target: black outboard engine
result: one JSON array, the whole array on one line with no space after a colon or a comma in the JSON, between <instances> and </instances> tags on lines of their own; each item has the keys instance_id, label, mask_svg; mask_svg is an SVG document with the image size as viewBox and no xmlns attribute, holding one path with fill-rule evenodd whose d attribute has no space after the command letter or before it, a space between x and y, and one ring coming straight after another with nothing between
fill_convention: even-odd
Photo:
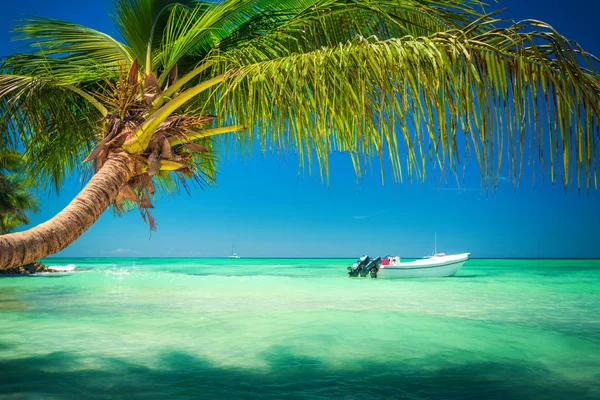
<instances>
[{"instance_id":1,"label":"black outboard engine","mask_svg":"<svg viewBox=\"0 0 600 400\"><path fill-rule=\"evenodd\" d=\"M358 260L355 267L351 266L347 268L349 272L348 273L350 277L356 277L360 274L362 270L371 260L369 256L365 255Z\"/></svg>"},{"instance_id":2,"label":"black outboard engine","mask_svg":"<svg viewBox=\"0 0 600 400\"><path fill-rule=\"evenodd\" d=\"M364 267L360 273L360 277L365 277L371 273L373 271L377 272L378 271L381 264L381 257L372 260Z\"/></svg>"},{"instance_id":3,"label":"black outboard engine","mask_svg":"<svg viewBox=\"0 0 600 400\"><path fill-rule=\"evenodd\" d=\"M365 255L360 258L356 264L356 267L348 267L348 273L350 277L356 277L360 275L361 277L365 277L370 274L372 277L374 273L375 276L381 265L381 256L375 259L371 259Z\"/></svg>"}]
</instances>

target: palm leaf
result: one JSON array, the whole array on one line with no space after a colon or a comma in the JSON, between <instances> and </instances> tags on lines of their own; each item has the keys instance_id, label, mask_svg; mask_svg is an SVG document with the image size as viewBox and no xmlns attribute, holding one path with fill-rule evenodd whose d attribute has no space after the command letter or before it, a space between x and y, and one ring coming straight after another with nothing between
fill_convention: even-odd
<instances>
[{"instance_id":1,"label":"palm leaf","mask_svg":"<svg viewBox=\"0 0 600 400\"><path fill-rule=\"evenodd\" d=\"M29 223L27 211L37 212L39 208L39 201L33 192L30 179L24 172L24 164L23 156L19 153L14 151L0 150L0 234L8 233L12 231L20 225Z\"/></svg>"},{"instance_id":2,"label":"palm leaf","mask_svg":"<svg viewBox=\"0 0 600 400\"><path fill-rule=\"evenodd\" d=\"M579 67L578 58L584 58L592 65L593 59L545 25L534 23L544 31L524 29L532 24L524 23L507 28L483 32L473 28L443 32L425 37L408 36L398 39L357 38L342 45L243 66L239 65L237 56L229 61L225 55L216 74L227 74L221 96L216 103L216 113L228 122L252 127L264 148L293 149L310 162L314 156L326 176L329 152L340 151L351 153L357 175L362 173L367 159L387 151L396 179L402 179L403 164L412 178L425 179L427 161L432 160L443 170L456 171L463 153L457 143L466 142L466 150L475 154L482 171L482 182L496 185L503 157L510 159L511 174L515 180L519 180L525 143L541 149L531 156L551 166L551 179L556 180L555 167L560 168L562 181L566 186L575 178L586 185L596 185L598 133L600 78L593 70ZM544 141L543 126L551 131L552 145ZM245 135L240 138L251 143L255 135Z\"/></svg>"},{"instance_id":3,"label":"palm leaf","mask_svg":"<svg viewBox=\"0 0 600 400\"><path fill-rule=\"evenodd\" d=\"M133 60L131 49L127 46L106 34L78 24L47 18L37 17L18 21L18 25L13 31L15 39L29 41L28 46L34 54L46 56L57 56L67 58L71 63L86 62L92 61L97 64L118 63L129 63Z\"/></svg>"},{"instance_id":4,"label":"palm leaf","mask_svg":"<svg viewBox=\"0 0 600 400\"><path fill-rule=\"evenodd\" d=\"M113 5L114 11L113 18L115 25L124 41L128 44L130 50L131 60L137 58L140 62L145 63L148 53L148 49L152 50L160 44L170 10L175 6L179 5L192 8L197 7L203 9L208 7L207 3L191 0L180 0L176 1L170 0L113 0Z\"/></svg>"},{"instance_id":5,"label":"palm leaf","mask_svg":"<svg viewBox=\"0 0 600 400\"><path fill-rule=\"evenodd\" d=\"M85 153L91 151L91 145L99 133L101 115L95 105L80 95L66 87L54 85L44 80L23 76L0 75L0 114L4 123L0 125L0 137L4 137L14 139L23 146L27 162L27 169L33 172L38 182L43 184L52 183L57 190L64 177L83 168L82 163Z\"/></svg>"}]
</instances>

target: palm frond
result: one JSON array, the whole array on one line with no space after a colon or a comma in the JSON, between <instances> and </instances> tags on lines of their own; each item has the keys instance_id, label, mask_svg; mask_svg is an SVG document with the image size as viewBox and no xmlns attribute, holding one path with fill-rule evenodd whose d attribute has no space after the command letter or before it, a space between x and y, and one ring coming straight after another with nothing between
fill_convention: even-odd
<instances>
[{"instance_id":1,"label":"palm frond","mask_svg":"<svg viewBox=\"0 0 600 400\"><path fill-rule=\"evenodd\" d=\"M98 85L108 80L115 79L118 75L119 69L122 64L105 64L95 63L92 59L85 63L73 63L71 60L32 54L15 54L0 59L0 73L4 75L9 75L15 77L24 77L22 81L30 79L43 80L48 83L59 86L75 85L82 89L90 90L93 89L98 90Z\"/></svg>"},{"instance_id":2,"label":"palm frond","mask_svg":"<svg viewBox=\"0 0 600 400\"><path fill-rule=\"evenodd\" d=\"M242 61L246 58L253 62L314 50L324 46L335 46L359 36L367 37L374 36L382 40L406 35L425 36L441 31L464 28L483 15L473 7L482 5L479 1L449 0L435 1L404 0L400 1L387 0L356 0L352 1L334 0L296 2L296 8L284 7L263 11L239 25L225 38L220 41L217 48L222 52L235 51L236 56Z\"/></svg>"},{"instance_id":3,"label":"palm frond","mask_svg":"<svg viewBox=\"0 0 600 400\"><path fill-rule=\"evenodd\" d=\"M47 56L55 56L67 58L72 64L79 63L88 63L91 59L95 64L125 63L131 63L133 59L131 51L127 46L108 35L85 26L69 22L47 18L37 17L18 21L18 25L13 31L16 40L23 40L28 42L27 46L32 50L33 54Z\"/></svg>"},{"instance_id":4,"label":"palm frond","mask_svg":"<svg viewBox=\"0 0 600 400\"><path fill-rule=\"evenodd\" d=\"M4 175L12 173L18 169L22 164L22 155L15 151L4 149L0 149L0 173L4 174Z\"/></svg>"},{"instance_id":5,"label":"palm frond","mask_svg":"<svg viewBox=\"0 0 600 400\"><path fill-rule=\"evenodd\" d=\"M156 67L162 64L163 71L159 82L164 82L171 69L178 62L183 62L192 72L187 74L182 81L187 82L195 78L210 65L211 54L223 54L243 65L315 50L323 46L334 46L358 36L376 36L380 38L400 37L407 34L432 33L451 28L464 28L483 17L471 6L482 5L478 0L403 1L337 0L291 0L275 2L267 1L234 0L222 2L207 10L173 7L163 37L162 47L154 56ZM169 97L174 93L176 86L165 91L164 96ZM194 59L202 61L199 68L189 62ZM184 82L177 82L178 90ZM157 106L164 102L159 98ZM492 23L488 17L486 23Z\"/></svg>"},{"instance_id":6,"label":"palm frond","mask_svg":"<svg viewBox=\"0 0 600 400\"><path fill-rule=\"evenodd\" d=\"M578 185L597 186L600 105L597 100L600 93L600 76L591 69L594 60L546 25L529 22L502 29L482 30L472 26L421 37L406 36L399 39L358 38L337 46L243 66L237 57L223 62L216 74L226 73L225 85L216 104L216 114L229 124L240 124L254 128L264 149L294 150L309 161L315 156L322 172L327 175L328 154L333 151L350 152L357 173L361 175L367 158L388 152L395 178L401 180L404 164L410 177L425 178L427 160L433 160L443 170L456 171L463 154L458 143L466 142L466 154L474 154L481 168L482 182L496 185L502 161L507 159L510 175L519 180L525 144L529 142L535 151L531 158L549 165L552 181L556 179L555 169L559 167L564 185L576 177ZM591 67L586 69L579 66L578 59L585 59ZM254 135L237 137L250 142Z\"/></svg>"},{"instance_id":7,"label":"palm frond","mask_svg":"<svg viewBox=\"0 0 600 400\"><path fill-rule=\"evenodd\" d=\"M0 150L0 234L8 233L12 231L20 225L29 223L27 211L37 212L39 208L39 201L33 192L31 185L31 181L25 173L23 156L19 153L15 151Z\"/></svg>"},{"instance_id":8,"label":"palm frond","mask_svg":"<svg viewBox=\"0 0 600 400\"><path fill-rule=\"evenodd\" d=\"M131 57L130 61L136 58L144 63L147 58L148 48L153 49L159 45L161 40L170 11L173 7L177 6L207 8L209 3L192 0L113 0L113 5L114 13L112 16L114 23L124 41L128 44Z\"/></svg>"},{"instance_id":9,"label":"palm frond","mask_svg":"<svg viewBox=\"0 0 600 400\"><path fill-rule=\"evenodd\" d=\"M285 7L290 8L293 3L312 3L308 1L291 1L287 0L276 2L265 0L231 0L213 3L209 8L204 4L191 8L183 6L173 7L170 14L162 35L162 41L159 53L163 72L160 81L163 82L170 71L183 57L201 59L217 46L220 41L227 38L237 27L258 16L263 15L279 8Z\"/></svg>"},{"instance_id":10,"label":"palm frond","mask_svg":"<svg viewBox=\"0 0 600 400\"><path fill-rule=\"evenodd\" d=\"M54 85L45 80L24 76L0 75L0 114L3 122L0 126L0 137L9 138L14 143L20 143L27 159L26 168L33 173L40 184L52 183L57 190L64 177L75 171L84 168L81 163L99 133L101 114L95 106L83 97L66 87Z\"/></svg>"}]
</instances>

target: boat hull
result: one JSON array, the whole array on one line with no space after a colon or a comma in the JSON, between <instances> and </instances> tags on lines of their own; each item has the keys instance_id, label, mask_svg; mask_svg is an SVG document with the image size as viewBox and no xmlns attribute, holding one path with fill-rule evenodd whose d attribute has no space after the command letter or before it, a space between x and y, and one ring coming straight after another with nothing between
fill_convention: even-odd
<instances>
[{"instance_id":1,"label":"boat hull","mask_svg":"<svg viewBox=\"0 0 600 400\"><path fill-rule=\"evenodd\" d=\"M377 278L391 279L396 278L440 277L447 277L455 275L469 258L469 253L451 256L441 257L433 257L429 259L403 263L393 266L382 266L376 274Z\"/></svg>"}]
</instances>

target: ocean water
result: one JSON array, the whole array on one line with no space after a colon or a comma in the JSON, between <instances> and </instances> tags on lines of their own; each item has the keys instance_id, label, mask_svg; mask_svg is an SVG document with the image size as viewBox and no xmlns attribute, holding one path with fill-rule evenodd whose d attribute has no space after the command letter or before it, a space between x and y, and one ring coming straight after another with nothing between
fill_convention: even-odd
<instances>
[{"instance_id":1,"label":"ocean water","mask_svg":"<svg viewBox=\"0 0 600 400\"><path fill-rule=\"evenodd\" d=\"M345 267L354 260L330 259L50 259L48 265L76 264L77 273L0 278L0 399L157 399L241 399L325 398L358 399L397 398L420 399L451 398L474 399L600 399L600 260L470 260L455 277L399 280L347 278Z\"/></svg>"}]
</instances>

